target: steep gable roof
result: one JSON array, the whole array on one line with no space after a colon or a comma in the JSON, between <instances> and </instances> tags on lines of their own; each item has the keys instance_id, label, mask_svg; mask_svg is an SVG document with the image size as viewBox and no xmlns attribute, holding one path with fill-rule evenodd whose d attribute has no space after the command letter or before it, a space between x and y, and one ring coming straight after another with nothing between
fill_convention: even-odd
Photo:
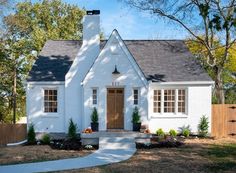
<instances>
[{"instance_id":1,"label":"steep gable roof","mask_svg":"<svg viewBox=\"0 0 236 173\"><path fill-rule=\"evenodd\" d=\"M155 82L197 81L212 81L212 80L198 62L194 58L182 40L124 40L124 42L143 72L146 78ZM69 69L72 63L82 44L82 41L56 41L50 40L47 41L35 63L32 68L29 74L28 81L65 81L65 76ZM107 41L101 41L101 50Z\"/></svg>"}]
</instances>

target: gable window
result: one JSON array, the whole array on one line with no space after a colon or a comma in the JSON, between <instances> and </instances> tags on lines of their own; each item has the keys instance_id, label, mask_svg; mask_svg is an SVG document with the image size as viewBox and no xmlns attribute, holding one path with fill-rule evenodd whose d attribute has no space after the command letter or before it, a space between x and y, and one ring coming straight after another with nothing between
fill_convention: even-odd
<instances>
[{"instance_id":1,"label":"gable window","mask_svg":"<svg viewBox=\"0 0 236 173\"><path fill-rule=\"evenodd\" d=\"M154 90L153 103L153 112L158 113L162 112L161 111L161 90Z\"/></svg>"},{"instance_id":2,"label":"gable window","mask_svg":"<svg viewBox=\"0 0 236 173\"><path fill-rule=\"evenodd\" d=\"M153 112L156 113L174 113L176 114L181 113L185 114L186 112L186 89L161 89L159 90L154 90L153 93Z\"/></svg>"},{"instance_id":3,"label":"gable window","mask_svg":"<svg viewBox=\"0 0 236 173\"><path fill-rule=\"evenodd\" d=\"M181 89L182 90L178 90L178 112L181 113L185 113L185 90Z\"/></svg>"},{"instance_id":4,"label":"gable window","mask_svg":"<svg viewBox=\"0 0 236 173\"><path fill-rule=\"evenodd\" d=\"M134 105L138 105L139 96L139 92L138 89L134 89L133 92L133 103Z\"/></svg>"},{"instance_id":5,"label":"gable window","mask_svg":"<svg viewBox=\"0 0 236 173\"><path fill-rule=\"evenodd\" d=\"M164 90L164 112L167 113L174 113L175 111L175 90Z\"/></svg>"},{"instance_id":6,"label":"gable window","mask_svg":"<svg viewBox=\"0 0 236 173\"><path fill-rule=\"evenodd\" d=\"M49 112L56 113L58 109L57 108L58 103L57 102L57 90L55 89L45 89L44 92L44 112Z\"/></svg>"},{"instance_id":7,"label":"gable window","mask_svg":"<svg viewBox=\"0 0 236 173\"><path fill-rule=\"evenodd\" d=\"M92 101L93 105L97 105L97 89L92 89Z\"/></svg>"}]
</instances>

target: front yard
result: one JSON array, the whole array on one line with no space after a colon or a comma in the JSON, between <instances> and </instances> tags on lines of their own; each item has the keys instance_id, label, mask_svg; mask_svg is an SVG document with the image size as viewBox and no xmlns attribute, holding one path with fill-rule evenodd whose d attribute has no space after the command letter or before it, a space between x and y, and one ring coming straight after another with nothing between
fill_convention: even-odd
<instances>
[{"instance_id":1,"label":"front yard","mask_svg":"<svg viewBox=\"0 0 236 173\"><path fill-rule=\"evenodd\" d=\"M179 172L184 173L198 173L196 172L209 173L217 172L222 173L236 173L236 139L222 139L218 140L206 139L187 139L184 145L178 148L165 148L143 149L138 149L135 155L127 161L110 165L91 168L66 171L62 171L59 173L80 173L84 172L91 173L121 173L125 172L130 173L156 172L171 173ZM90 154L93 151L83 150L78 151L70 150L55 150L46 145L35 145L33 146L2 147L0 149L0 165L6 164L10 164L32 162L51 160L67 158L80 157Z\"/></svg>"},{"instance_id":2,"label":"front yard","mask_svg":"<svg viewBox=\"0 0 236 173\"><path fill-rule=\"evenodd\" d=\"M62 159L69 158L77 157L81 157L89 154L93 152L92 151L86 150L61 150L51 149L51 147L47 145L34 145L32 146L25 146L5 147L0 147L0 165L24 163L33 162Z\"/></svg>"},{"instance_id":3,"label":"front yard","mask_svg":"<svg viewBox=\"0 0 236 173\"><path fill-rule=\"evenodd\" d=\"M236 173L236 140L230 139L217 140L205 139L192 139L190 140L186 140L186 144L178 148L166 148L144 149L139 149L133 157L127 161L110 165L104 166L85 169L67 171L63 171L59 172L68 173L80 173L84 172L89 173L124 173L122 172L131 173L146 173L144 172L152 173L156 172L171 173L179 172L184 173L195 173L199 172L206 173L217 172L221 173L223 172L232 173Z\"/></svg>"}]
</instances>

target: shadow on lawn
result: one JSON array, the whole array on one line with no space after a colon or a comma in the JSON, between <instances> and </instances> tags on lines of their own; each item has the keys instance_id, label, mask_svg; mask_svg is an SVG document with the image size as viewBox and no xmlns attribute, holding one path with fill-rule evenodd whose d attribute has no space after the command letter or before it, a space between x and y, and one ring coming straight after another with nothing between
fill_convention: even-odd
<instances>
[{"instance_id":1,"label":"shadow on lawn","mask_svg":"<svg viewBox=\"0 0 236 173\"><path fill-rule=\"evenodd\" d=\"M201 153L203 156L208 158L212 161L214 163L206 167L213 172L218 172L236 170L236 144L225 144L223 145L210 145L206 153Z\"/></svg>"}]
</instances>

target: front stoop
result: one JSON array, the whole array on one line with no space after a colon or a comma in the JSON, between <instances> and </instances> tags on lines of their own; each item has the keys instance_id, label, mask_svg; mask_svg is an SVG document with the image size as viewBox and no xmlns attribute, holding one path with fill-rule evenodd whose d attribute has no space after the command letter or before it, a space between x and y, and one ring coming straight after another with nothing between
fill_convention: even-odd
<instances>
[{"instance_id":1,"label":"front stoop","mask_svg":"<svg viewBox=\"0 0 236 173\"><path fill-rule=\"evenodd\" d=\"M150 134L142 133L138 132L128 131L115 132L105 131L98 131L100 132L86 133L81 133L81 137L82 145L89 145L87 144L94 145L98 145L98 143L100 148L100 140L104 138L108 138L108 137L112 139L115 138L131 138L136 140L134 141L138 141L141 142L141 141L145 143L150 142L150 138L153 136Z\"/></svg>"}]
</instances>

